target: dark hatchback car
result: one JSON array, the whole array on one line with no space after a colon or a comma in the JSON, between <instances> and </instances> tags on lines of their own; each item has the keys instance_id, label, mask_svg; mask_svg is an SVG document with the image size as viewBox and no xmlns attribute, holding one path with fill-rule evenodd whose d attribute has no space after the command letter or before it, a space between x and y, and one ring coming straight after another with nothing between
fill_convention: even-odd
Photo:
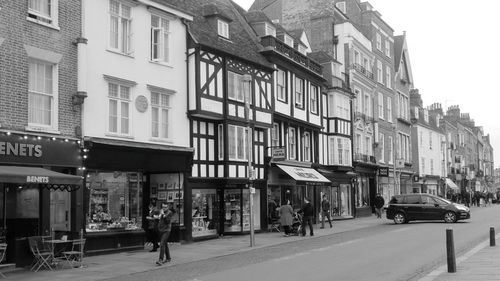
<instances>
[{"instance_id":1,"label":"dark hatchback car","mask_svg":"<svg viewBox=\"0 0 500 281\"><path fill-rule=\"evenodd\" d=\"M387 219L392 219L396 224L407 223L414 220L443 220L448 223L452 223L458 220L469 219L470 217L470 209L464 205L458 204L442 198L429 194L403 194L403 195L394 195L388 205L386 213Z\"/></svg>"}]
</instances>

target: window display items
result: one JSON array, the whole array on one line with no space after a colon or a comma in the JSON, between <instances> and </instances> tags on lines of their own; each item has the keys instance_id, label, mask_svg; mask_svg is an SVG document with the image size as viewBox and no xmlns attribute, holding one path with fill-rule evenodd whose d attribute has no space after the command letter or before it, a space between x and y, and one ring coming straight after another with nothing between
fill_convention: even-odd
<instances>
[{"instance_id":1,"label":"window display items","mask_svg":"<svg viewBox=\"0 0 500 281\"><path fill-rule=\"evenodd\" d=\"M142 175L138 173L115 172L111 173L102 173L96 172L88 174L86 186L90 190L89 207L89 213L87 217L87 221L86 232L126 230L141 229L142 213Z\"/></svg>"},{"instance_id":2,"label":"window display items","mask_svg":"<svg viewBox=\"0 0 500 281\"><path fill-rule=\"evenodd\" d=\"M217 234L217 229L216 224L218 205L216 193L215 189L204 190L200 189L193 189L192 192L192 237L197 237L208 236Z\"/></svg>"}]
</instances>

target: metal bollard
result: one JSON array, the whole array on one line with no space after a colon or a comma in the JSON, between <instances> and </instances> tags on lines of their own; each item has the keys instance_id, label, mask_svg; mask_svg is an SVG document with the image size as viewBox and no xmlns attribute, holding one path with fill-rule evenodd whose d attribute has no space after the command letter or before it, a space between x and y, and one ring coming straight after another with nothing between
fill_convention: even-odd
<instances>
[{"instance_id":1,"label":"metal bollard","mask_svg":"<svg viewBox=\"0 0 500 281\"><path fill-rule=\"evenodd\" d=\"M495 246L495 231L494 227L490 227L490 246L493 246L491 247Z\"/></svg>"},{"instance_id":2,"label":"metal bollard","mask_svg":"<svg viewBox=\"0 0 500 281\"><path fill-rule=\"evenodd\" d=\"M456 263L454 247L453 230L454 229L448 228L446 231L446 241L447 257L448 273L452 273L456 272Z\"/></svg>"}]
</instances>

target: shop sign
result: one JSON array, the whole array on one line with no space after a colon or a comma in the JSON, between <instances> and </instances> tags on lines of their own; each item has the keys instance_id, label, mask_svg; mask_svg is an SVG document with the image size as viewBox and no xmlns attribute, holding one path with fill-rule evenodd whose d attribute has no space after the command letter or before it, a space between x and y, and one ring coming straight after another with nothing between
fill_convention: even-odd
<instances>
[{"instance_id":1,"label":"shop sign","mask_svg":"<svg viewBox=\"0 0 500 281\"><path fill-rule=\"evenodd\" d=\"M47 176L27 176L26 182L29 183L49 183L49 177Z\"/></svg>"},{"instance_id":2,"label":"shop sign","mask_svg":"<svg viewBox=\"0 0 500 281\"><path fill-rule=\"evenodd\" d=\"M273 147L272 150L272 157L273 161L284 161L286 158L286 151L284 147Z\"/></svg>"},{"instance_id":3,"label":"shop sign","mask_svg":"<svg viewBox=\"0 0 500 281\"><path fill-rule=\"evenodd\" d=\"M418 182L420 179L419 175L413 175L413 180L414 182Z\"/></svg>"},{"instance_id":4,"label":"shop sign","mask_svg":"<svg viewBox=\"0 0 500 281\"><path fill-rule=\"evenodd\" d=\"M389 175L389 168L387 167L380 167L378 171L379 171L379 176L386 177L390 176Z\"/></svg>"},{"instance_id":5,"label":"shop sign","mask_svg":"<svg viewBox=\"0 0 500 281\"><path fill-rule=\"evenodd\" d=\"M0 163L17 164L53 165L58 166L81 166L80 151L78 144L74 141L66 141L59 139L54 140L44 137L40 139L33 137L24 138L17 135L14 134L10 135L0 135Z\"/></svg>"}]
</instances>

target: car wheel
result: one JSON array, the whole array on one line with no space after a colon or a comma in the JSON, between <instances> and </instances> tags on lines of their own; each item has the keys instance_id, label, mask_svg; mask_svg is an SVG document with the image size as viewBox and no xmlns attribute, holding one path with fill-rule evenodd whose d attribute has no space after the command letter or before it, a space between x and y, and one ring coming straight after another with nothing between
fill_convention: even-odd
<instances>
[{"instance_id":1,"label":"car wheel","mask_svg":"<svg viewBox=\"0 0 500 281\"><path fill-rule=\"evenodd\" d=\"M453 223L457 221L457 217L455 213L450 211L446 213L445 213L444 217L444 221L447 223Z\"/></svg>"},{"instance_id":2,"label":"car wheel","mask_svg":"<svg viewBox=\"0 0 500 281\"><path fill-rule=\"evenodd\" d=\"M405 214L404 214L400 212L399 212L394 215L394 220L395 224L401 224L406 222L407 221L406 218Z\"/></svg>"}]
</instances>

